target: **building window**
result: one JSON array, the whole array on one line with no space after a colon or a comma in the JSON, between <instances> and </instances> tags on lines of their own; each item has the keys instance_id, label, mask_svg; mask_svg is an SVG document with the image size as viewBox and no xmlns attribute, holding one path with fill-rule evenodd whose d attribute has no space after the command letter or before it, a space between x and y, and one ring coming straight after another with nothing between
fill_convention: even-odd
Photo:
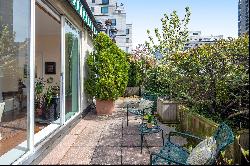
<instances>
[{"instance_id":1,"label":"building window","mask_svg":"<svg viewBox=\"0 0 250 166\"><path fill-rule=\"evenodd\" d=\"M102 0L102 4L106 4L105 5L109 4L109 0Z\"/></svg>"},{"instance_id":2,"label":"building window","mask_svg":"<svg viewBox=\"0 0 250 166\"><path fill-rule=\"evenodd\" d=\"M129 34L130 33L128 28L127 30L126 28L126 34Z\"/></svg>"},{"instance_id":3,"label":"building window","mask_svg":"<svg viewBox=\"0 0 250 166\"><path fill-rule=\"evenodd\" d=\"M112 22L112 26L116 26L116 19L111 19Z\"/></svg>"},{"instance_id":4,"label":"building window","mask_svg":"<svg viewBox=\"0 0 250 166\"><path fill-rule=\"evenodd\" d=\"M129 48L129 47L126 47L126 51L128 54Z\"/></svg>"},{"instance_id":5,"label":"building window","mask_svg":"<svg viewBox=\"0 0 250 166\"><path fill-rule=\"evenodd\" d=\"M92 0L92 3L95 3L95 0Z\"/></svg>"},{"instance_id":6,"label":"building window","mask_svg":"<svg viewBox=\"0 0 250 166\"><path fill-rule=\"evenodd\" d=\"M198 33L193 33L193 35L198 35Z\"/></svg>"},{"instance_id":7,"label":"building window","mask_svg":"<svg viewBox=\"0 0 250 166\"><path fill-rule=\"evenodd\" d=\"M101 13L104 14L108 13L108 7L101 7Z\"/></svg>"},{"instance_id":8,"label":"building window","mask_svg":"<svg viewBox=\"0 0 250 166\"><path fill-rule=\"evenodd\" d=\"M91 10L93 14L94 12L94 7L91 7Z\"/></svg>"},{"instance_id":9,"label":"building window","mask_svg":"<svg viewBox=\"0 0 250 166\"><path fill-rule=\"evenodd\" d=\"M126 38L126 43L129 43L129 38Z\"/></svg>"}]
</instances>

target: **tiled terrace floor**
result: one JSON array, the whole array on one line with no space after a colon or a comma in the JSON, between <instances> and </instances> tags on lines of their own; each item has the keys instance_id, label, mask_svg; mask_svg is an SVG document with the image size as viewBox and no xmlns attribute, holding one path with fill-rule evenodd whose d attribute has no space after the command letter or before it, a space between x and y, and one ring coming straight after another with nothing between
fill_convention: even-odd
<instances>
[{"instance_id":1,"label":"tiled terrace floor","mask_svg":"<svg viewBox=\"0 0 250 166\"><path fill-rule=\"evenodd\" d=\"M138 129L140 119L136 120L133 115L129 115L129 125L126 124L126 109L122 108L122 102L121 100L116 103L116 109L112 116L98 116L93 112L91 112L86 116L64 137L60 143L41 160L40 165L61 164L87 164L116 165L149 164L150 154L153 151L157 151L162 145L161 133L146 135L142 155L140 149L140 137ZM165 134L174 129L161 124Z\"/></svg>"}]
</instances>

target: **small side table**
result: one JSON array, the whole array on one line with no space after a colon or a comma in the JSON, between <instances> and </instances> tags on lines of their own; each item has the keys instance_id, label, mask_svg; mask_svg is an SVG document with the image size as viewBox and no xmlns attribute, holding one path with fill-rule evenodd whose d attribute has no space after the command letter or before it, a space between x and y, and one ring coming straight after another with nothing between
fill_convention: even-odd
<instances>
[{"instance_id":1,"label":"small side table","mask_svg":"<svg viewBox=\"0 0 250 166\"><path fill-rule=\"evenodd\" d=\"M150 134L162 132L162 133L163 147L164 145L164 136L163 131L160 127L159 125L156 125L151 128L148 128L146 123L142 123L139 127L139 129L141 137L141 152L142 154L143 143L144 135L146 134Z\"/></svg>"}]
</instances>

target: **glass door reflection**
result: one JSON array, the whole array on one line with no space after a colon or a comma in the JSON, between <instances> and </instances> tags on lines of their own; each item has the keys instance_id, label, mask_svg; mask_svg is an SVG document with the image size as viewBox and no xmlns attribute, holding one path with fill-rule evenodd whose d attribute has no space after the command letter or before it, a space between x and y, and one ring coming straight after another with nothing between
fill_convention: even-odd
<instances>
[{"instance_id":1,"label":"glass door reflection","mask_svg":"<svg viewBox=\"0 0 250 166\"><path fill-rule=\"evenodd\" d=\"M78 98L79 91L78 87L79 75L79 68L80 40L80 32L76 29L75 29L71 23L66 20L65 29L65 115L66 113L65 118L67 120L78 112L78 107L79 103Z\"/></svg>"}]
</instances>

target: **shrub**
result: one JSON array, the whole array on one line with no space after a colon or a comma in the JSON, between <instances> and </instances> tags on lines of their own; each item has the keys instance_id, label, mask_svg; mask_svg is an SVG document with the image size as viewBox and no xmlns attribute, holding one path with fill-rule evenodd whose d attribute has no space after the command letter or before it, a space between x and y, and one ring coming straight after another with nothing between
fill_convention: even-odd
<instances>
[{"instance_id":1,"label":"shrub","mask_svg":"<svg viewBox=\"0 0 250 166\"><path fill-rule=\"evenodd\" d=\"M249 44L249 37L247 35L231 40L221 40L213 44L208 44L183 52L177 52L169 56L167 63L164 63L149 71L147 84L146 88L157 93L164 94L171 97L171 98L183 102L184 100L192 110L204 115L209 118L217 122L227 121L230 126L237 127L241 126L249 129L248 119L246 115L249 114Z\"/></svg>"},{"instance_id":2,"label":"shrub","mask_svg":"<svg viewBox=\"0 0 250 166\"><path fill-rule=\"evenodd\" d=\"M137 48L133 50L131 55L128 55L128 60L130 65L129 74L129 81L128 86L143 86L146 80L146 71L155 65L155 59L151 56L150 52L147 47L144 46L146 45L140 44L136 47Z\"/></svg>"},{"instance_id":3,"label":"shrub","mask_svg":"<svg viewBox=\"0 0 250 166\"><path fill-rule=\"evenodd\" d=\"M129 65L128 78L128 85L126 86L131 87L136 87L141 85L142 81L142 74L140 66L140 62L137 62L129 61Z\"/></svg>"},{"instance_id":4,"label":"shrub","mask_svg":"<svg viewBox=\"0 0 250 166\"><path fill-rule=\"evenodd\" d=\"M126 57L126 53L119 48L117 46L107 35L103 33L99 33L97 37L94 40L94 51L89 55L87 59L88 71L88 78L85 82L85 89L90 96L96 98L100 100L116 100L120 96L122 96L127 86L128 80L128 63Z\"/></svg>"}]
</instances>

